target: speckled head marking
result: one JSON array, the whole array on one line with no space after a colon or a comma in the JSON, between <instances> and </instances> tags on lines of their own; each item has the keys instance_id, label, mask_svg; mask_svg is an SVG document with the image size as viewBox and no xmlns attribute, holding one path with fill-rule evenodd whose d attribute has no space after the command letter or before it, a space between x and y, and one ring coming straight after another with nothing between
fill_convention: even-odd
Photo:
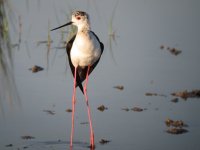
<instances>
[{"instance_id":1,"label":"speckled head marking","mask_svg":"<svg viewBox=\"0 0 200 150\"><path fill-rule=\"evenodd\" d=\"M74 11L72 14L72 19L73 25L79 26L78 27L80 30L89 29L90 27L89 15L85 12L81 11Z\"/></svg>"},{"instance_id":2,"label":"speckled head marking","mask_svg":"<svg viewBox=\"0 0 200 150\"><path fill-rule=\"evenodd\" d=\"M74 17L78 20L82 19L83 20L89 20L89 16L86 12L80 11L74 11L72 14L72 20Z\"/></svg>"},{"instance_id":3,"label":"speckled head marking","mask_svg":"<svg viewBox=\"0 0 200 150\"><path fill-rule=\"evenodd\" d=\"M72 14L72 15L77 16L86 16L88 14L86 12L80 11L74 11Z\"/></svg>"}]
</instances>

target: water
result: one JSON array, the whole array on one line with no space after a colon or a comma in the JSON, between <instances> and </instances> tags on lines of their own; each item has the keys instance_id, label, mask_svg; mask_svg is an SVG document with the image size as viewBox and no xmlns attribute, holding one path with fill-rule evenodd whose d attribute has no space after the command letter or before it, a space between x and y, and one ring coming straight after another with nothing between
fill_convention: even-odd
<instances>
[{"instance_id":1,"label":"water","mask_svg":"<svg viewBox=\"0 0 200 150\"><path fill-rule=\"evenodd\" d=\"M38 41L47 39L48 25L48 21L50 21L50 27L54 28L69 21L66 16L71 10L83 10L89 13L93 30L104 44L105 49L100 62L95 70L91 75L89 81L88 93L92 114L95 137L96 149L102 150L123 149L127 150L134 149L150 150L155 149L192 149L196 150L200 148L199 140L200 136L200 122L198 118L200 107L200 103L199 99L193 98L186 101L179 99L179 103L172 103L170 99L174 98L170 94L177 91L199 89L200 81L199 61L200 53L199 49L200 37L200 32L198 29L200 25L199 16L200 2L195 0L189 1L160 1L154 0L146 1L132 0L119 1L116 10L113 21L113 29L116 30L116 45L114 41L112 45L115 61L112 59L109 47L109 37L108 35L109 23L116 1L67 1L61 0L56 2L52 0L34 1L22 0L19 2L11 1L16 17L20 15L22 19L22 39L20 50L15 49L15 67L14 69L16 82L21 99L22 107L16 106L12 109L8 109L5 115L5 119L1 118L0 129L1 138L0 141L0 149L14 149L28 147L27 149L69 149L69 145L71 125L71 114L64 111L68 108L71 108L71 102L73 81L64 50L56 50L52 48L59 45L60 35L60 30L51 32L52 43L49 58L49 67L47 71L47 49L46 45L37 46ZM86 107L82 93L78 89L75 119L75 140L74 149L88 149L89 141L89 125L80 123L87 121ZM187 128L190 132L180 135L172 135L165 132L167 128L164 122L167 118L184 121L190 126ZM181 54L177 56L170 54L166 49L161 50L160 45L178 48L182 50ZM34 65L40 65L46 69L33 75L28 69ZM12 42L18 41L18 23L16 18L16 30L12 29ZM123 111L122 108L130 108L135 107L147 108L144 112ZM145 92L153 92L166 95L168 97L156 96L145 96ZM21 140L22 135L30 135L35 137L35 139L29 140ZM102 104L109 108L103 112L98 111L96 108ZM103 138L111 141L110 143L102 145L98 142ZM120 91L112 87L116 85L124 85L124 90ZM55 111L55 115L50 115L42 111L47 109ZM4 147L8 144L13 144L13 147ZM25 45L26 40L28 44L28 49Z\"/></svg>"}]
</instances>

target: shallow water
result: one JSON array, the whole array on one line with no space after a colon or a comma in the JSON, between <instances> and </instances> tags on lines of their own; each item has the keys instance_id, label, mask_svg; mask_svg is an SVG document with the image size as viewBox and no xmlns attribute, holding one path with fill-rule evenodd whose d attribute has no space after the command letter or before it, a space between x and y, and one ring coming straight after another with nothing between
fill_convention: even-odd
<instances>
[{"instance_id":1,"label":"shallow water","mask_svg":"<svg viewBox=\"0 0 200 150\"><path fill-rule=\"evenodd\" d=\"M199 51L200 35L199 27L200 23L199 17L200 3L194 0L190 1L174 1L168 2L154 0L146 1L132 0L119 1L114 17L113 24L113 29L116 30L116 45L114 41L112 47L115 60L113 60L109 49L109 37L108 35L109 23L116 1L67 1L61 0L56 2L52 0L34 1L22 0L19 2L11 1L16 18L20 15L22 18L22 41L20 46L20 50L15 49L14 69L16 82L21 100L21 107L16 103L13 109L8 107L4 118L0 117L0 149L14 149L27 147L27 149L69 149L69 145L71 125L71 113L64 111L71 107L71 102L73 81L66 57L65 49L57 49L52 48L59 45L60 37L60 30L51 32L52 43L49 58L49 66L47 71L47 48L45 44L38 46L36 42L47 39L48 25L48 19L50 22L50 27L54 28L68 21L66 14L69 14L70 10L82 10L87 11L90 15L92 29L99 37L105 46L105 50L97 67L90 77L88 90L89 102L91 107L95 137L96 150L113 150L122 149L126 150L135 149L151 150L156 149L191 149L196 150L200 148L199 137L200 139L200 121L198 116L200 108L200 99L196 98L185 100L179 99L178 103L171 103L172 98L171 93L176 91L200 89ZM74 149L88 149L89 141L89 128L88 124L80 124L87 121L87 116L86 107L82 93L77 88L77 100L75 118L75 124ZM173 135L166 133L167 128L164 121L168 118L178 120L182 120L190 126L186 129L190 131L180 135ZM183 51L180 55L175 56L165 49L161 50L160 45L178 48ZM34 65L44 66L45 70L34 74L28 69ZM139 107L148 109L141 112L127 111L121 109L133 107ZM17 23L16 19L16 30L12 29L12 39L13 43L18 40ZM159 96L145 96L146 92L150 92L167 95L167 97ZM109 108L102 113L96 108L102 104ZM27 140L20 139L24 135L30 135L35 137L35 139ZM111 141L103 146L98 142L103 138ZM122 91L112 88L117 85L122 85L125 87ZM55 115L48 114L42 110L51 110L55 112ZM13 144L13 147L4 147L9 144ZM25 41L27 41L29 47L26 47Z\"/></svg>"}]
</instances>

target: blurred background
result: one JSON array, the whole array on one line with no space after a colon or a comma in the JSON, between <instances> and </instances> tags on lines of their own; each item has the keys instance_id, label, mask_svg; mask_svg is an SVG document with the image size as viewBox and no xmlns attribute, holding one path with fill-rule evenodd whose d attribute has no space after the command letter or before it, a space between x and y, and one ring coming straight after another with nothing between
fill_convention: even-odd
<instances>
[{"instance_id":1,"label":"blurred background","mask_svg":"<svg viewBox=\"0 0 200 150\"><path fill-rule=\"evenodd\" d=\"M152 0L103 0L99 1L95 0L34 0L0 0L0 129L0 149L69 149L69 145L71 125L71 103L73 84L73 80L66 55L65 46L70 37L76 33L76 28L70 26L50 33L50 29L70 21L72 12L77 9L87 12L90 16L91 27L105 46L103 54L99 63L89 80L88 91L89 101L91 108L95 134L96 149L103 150L122 149L126 150L135 149L149 150L154 149L191 149L198 150L200 146L199 142L200 134L200 121L198 116L200 108L199 95L191 96L191 91L200 89L200 72L199 68L200 60L200 52L199 48L200 38L200 0L173 0L168 1ZM87 118L86 107L82 93L77 88L77 98L75 118L75 144L73 149L88 149L89 141L89 127ZM170 129L164 122L169 119L184 121L186 133L175 135L166 132ZM103 112L96 109L103 104L107 109ZM186 93L189 98L180 97L182 91ZM99 143L103 139L111 141L105 144ZM175 92L180 92L178 97L170 95ZM136 112L134 108L140 108L142 112Z\"/></svg>"}]
</instances>

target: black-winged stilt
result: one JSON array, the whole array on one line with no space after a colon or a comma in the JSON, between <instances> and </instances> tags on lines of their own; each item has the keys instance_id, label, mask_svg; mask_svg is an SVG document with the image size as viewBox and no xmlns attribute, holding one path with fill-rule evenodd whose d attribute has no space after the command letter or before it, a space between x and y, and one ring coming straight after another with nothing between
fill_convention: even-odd
<instances>
[{"instance_id":1,"label":"black-winged stilt","mask_svg":"<svg viewBox=\"0 0 200 150\"><path fill-rule=\"evenodd\" d=\"M72 98L72 125L70 143L71 148L73 144L74 126L74 114L75 110L76 94L76 87L79 86L79 87L83 94L84 94L87 107L88 116L90 128L90 146L93 150L94 148L94 132L93 130L91 117L89 104L88 101L87 91L88 77L89 75L94 69L98 63L102 54L104 49L104 45L100 41L96 34L90 29L90 23L89 16L86 12L80 11L76 11L72 13L72 18L70 22L58 27L51 30L52 31L68 25L73 25L77 26L78 29L76 35L75 34L67 44L66 49L71 70L74 77L73 95ZM83 89L82 83L85 79L84 87Z\"/></svg>"}]
</instances>

